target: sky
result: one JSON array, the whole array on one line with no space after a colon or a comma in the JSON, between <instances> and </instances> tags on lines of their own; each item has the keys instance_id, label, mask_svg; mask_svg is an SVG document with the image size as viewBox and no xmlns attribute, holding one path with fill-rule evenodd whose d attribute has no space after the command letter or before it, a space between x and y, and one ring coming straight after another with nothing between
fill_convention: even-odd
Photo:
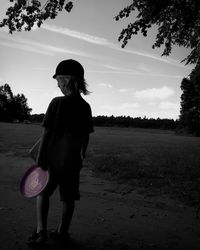
<instances>
[{"instance_id":1,"label":"sky","mask_svg":"<svg viewBox=\"0 0 200 250\"><path fill-rule=\"evenodd\" d=\"M113 20L119 11L131 3L131 0L74 0L74 6L70 14L64 11L60 13L56 19L45 21L41 28L36 28L29 32L16 32L11 35L6 29L0 29L0 85L9 84L14 94L23 93L26 97L33 114L45 113L49 103L54 97L62 95L53 76L59 62L66 59L73 59L78 61L83 65L90 95L82 97L91 105L93 116L106 115L157 118L167 118L178 119L180 112L180 97L182 93L180 87L182 79L188 76L194 66L192 65L187 66L180 62L189 54L189 49L174 47L170 56L161 57L163 49L151 49L156 36L156 26L148 31L147 38L140 35L135 36L131 39L126 47L122 49L118 38L122 29L135 19L134 12L129 18L119 21ZM2 0L0 14L0 18L4 17L9 1Z\"/></svg>"}]
</instances>

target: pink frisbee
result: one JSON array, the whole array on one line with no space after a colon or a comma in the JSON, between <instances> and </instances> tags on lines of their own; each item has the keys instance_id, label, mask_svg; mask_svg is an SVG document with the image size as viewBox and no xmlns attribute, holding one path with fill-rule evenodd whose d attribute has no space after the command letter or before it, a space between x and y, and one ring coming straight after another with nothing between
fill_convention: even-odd
<instances>
[{"instance_id":1,"label":"pink frisbee","mask_svg":"<svg viewBox=\"0 0 200 250\"><path fill-rule=\"evenodd\" d=\"M49 178L49 174L48 171L44 170L40 167L36 165L33 165L27 170L21 180L20 187L21 194L28 198L34 197L40 194L46 186L48 182Z\"/></svg>"}]
</instances>

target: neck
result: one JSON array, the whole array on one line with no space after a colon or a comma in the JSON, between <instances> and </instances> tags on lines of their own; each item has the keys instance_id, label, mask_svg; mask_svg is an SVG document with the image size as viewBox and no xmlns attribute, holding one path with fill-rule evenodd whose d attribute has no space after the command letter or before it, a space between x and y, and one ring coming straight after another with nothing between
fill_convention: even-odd
<instances>
[{"instance_id":1,"label":"neck","mask_svg":"<svg viewBox=\"0 0 200 250\"><path fill-rule=\"evenodd\" d=\"M69 97L77 97L81 96L79 92L77 93L71 93L67 92L69 93L64 94L64 96Z\"/></svg>"}]
</instances>

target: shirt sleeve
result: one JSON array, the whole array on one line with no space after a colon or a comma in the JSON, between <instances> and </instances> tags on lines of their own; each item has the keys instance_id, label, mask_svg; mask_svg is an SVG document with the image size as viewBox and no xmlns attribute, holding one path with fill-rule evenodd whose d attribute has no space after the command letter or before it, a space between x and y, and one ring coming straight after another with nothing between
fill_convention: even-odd
<instances>
[{"instance_id":1,"label":"shirt sleeve","mask_svg":"<svg viewBox=\"0 0 200 250\"><path fill-rule=\"evenodd\" d=\"M51 129L54 125L56 108L56 104L57 102L55 97L50 103L48 107L44 118L42 124L42 126L46 128L50 128Z\"/></svg>"}]
</instances>

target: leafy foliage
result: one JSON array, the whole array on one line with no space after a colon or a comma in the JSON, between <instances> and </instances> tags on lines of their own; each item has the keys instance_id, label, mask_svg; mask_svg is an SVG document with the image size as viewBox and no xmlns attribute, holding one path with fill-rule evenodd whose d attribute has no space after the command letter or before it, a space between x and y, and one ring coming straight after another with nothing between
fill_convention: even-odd
<instances>
[{"instance_id":1,"label":"leafy foliage","mask_svg":"<svg viewBox=\"0 0 200 250\"><path fill-rule=\"evenodd\" d=\"M164 50L162 54L168 56L171 52L173 44L174 45L182 46L191 49L190 54L182 61L186 61L186 64L191 63L197 63L199 59L200 55L200 7L199 0L132 0L132 4L131 4L119 12L119 13L115 18L117 21L124 18L128 18L133 11L138 13L135 21L131 22L127 27L123 29L119 37L119 41L122 41L122 47L125 47L133 35L137 35L139 31L145 36L147 36L147 31L154 25L158 25L158 31L155 42L152 47L155 48L164 45Z\"/></svg>"},{"instance_id":2,"label":"leafy foliage","mask_svg":"<svg viewBox=\"0 0 200 250\"><path fill-rule=\"evenodd\" d=\"M13 95L12 91L9 85L7 84L0 86L0 121L13 122L14 120L23 121L29 118L30 113L32 109L29 108L27 104L27 100L23 93L21 94Z\"/></svg>"},{"instance_id":3,"label":"leafy foliage","mask_svg":"<svg viewBox=\"0 0 200 250\"><path fill-rule=\"evenodd\" d=\"M15 31L20 31L23 29L26 31L30 31L36 23L39 28L45 20L50 18L51 19L55 19L58 14L58 12L63 10L64 9L68 12L70 12L74 4L70 1L64 0L47 0L43 6L42 6L40 1L38 0L21 0L13 1L15 0L10 0L11 3L15 2L13 5L8 8L6 13L7 17L2 20L0 24L0 27L5 27L6 25L9 29L9 32L12 33Z\"/></svg>"},{"instance_id":4,"label":"leafy foliage","mask_svg":"<svg viewBox=\"0 0 200 250\"><path fill-rule=\"evenodd\" d=\"M197 135L200 136L200 66L198 63L197 65L190 75L190 78L185 78L182 80L181 87L183 93L181 96L181 109L180 120L182 127L186 128L188 131Z\"/></svg>"}]
</instances>

